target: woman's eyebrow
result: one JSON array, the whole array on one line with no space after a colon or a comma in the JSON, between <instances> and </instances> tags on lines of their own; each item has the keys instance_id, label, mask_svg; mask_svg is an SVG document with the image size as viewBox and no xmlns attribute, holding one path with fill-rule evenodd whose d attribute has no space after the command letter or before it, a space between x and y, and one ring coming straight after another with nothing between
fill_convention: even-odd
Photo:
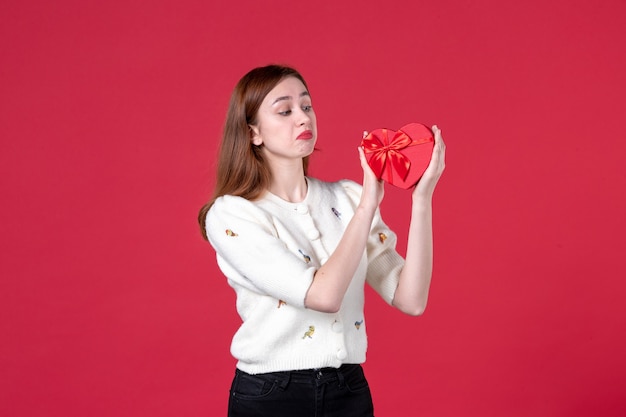
<instances>
[{"instance_id":1,"label":"woman's eyebrow","mask_svg":"<svg viewBox=\"0 0 626 417\"><path fill-rule=\"evenodd\" d=\"M291 100L293 98L290 96L280 96L282 97L278 97L272 104L272 106L281 101L287 100ZM298 96L301 97L310 96L309 92L308 91L304 91Z\"/></svg>"}]
</instances>

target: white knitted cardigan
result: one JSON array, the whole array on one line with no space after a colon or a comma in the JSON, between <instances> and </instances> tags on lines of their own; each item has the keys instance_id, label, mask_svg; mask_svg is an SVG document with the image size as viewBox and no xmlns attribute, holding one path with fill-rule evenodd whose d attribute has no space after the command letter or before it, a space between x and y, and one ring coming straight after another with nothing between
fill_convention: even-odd
<instances>
[{"instance_id":1,"label":"white knitted cardigan","mask_svg":"<svg viewBox=\"0 0 626 417\"><path fill-rule=\"evenodd\" d=\"M290 203L268 192L260 200L252 201L233 196L224 196L217 199L207 215L206 229L209 240L216 252L218 264L237 294L237 310L243 322L232 340L231 352L238 361L237 368L252 374L280 371L340 366L344 363L364 363L367 348L366 325L364 317L364 284L366 280L387 303L392 302L404 259L395 251L396 235L388 229L377 211L363 256L337 313L322 313L304 307L305 296L317 269L324 264L336 247L359 202L362 189L357 183L347 180L329 183L307 177L308 185L307 197L300 203Z\"/></svg>"}]
</instances>

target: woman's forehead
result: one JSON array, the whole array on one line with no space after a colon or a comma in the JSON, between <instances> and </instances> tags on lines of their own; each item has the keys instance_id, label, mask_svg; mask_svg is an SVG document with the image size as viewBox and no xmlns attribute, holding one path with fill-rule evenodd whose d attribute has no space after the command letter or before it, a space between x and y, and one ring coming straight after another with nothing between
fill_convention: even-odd
<instances>
[{"instance_id":1,"label":"woman's forehead","mask_svg":"<svg viewBox=\"0 0 626 417\"><path fill-rule=\"evenodd\" d=\"M281 101L292 100L302 97L309 96L309 93L305 86L298 78L292 77L287 77L279 82L267 95L264 101L269 105L273 105Z\"/></svg>"}]
</instances>

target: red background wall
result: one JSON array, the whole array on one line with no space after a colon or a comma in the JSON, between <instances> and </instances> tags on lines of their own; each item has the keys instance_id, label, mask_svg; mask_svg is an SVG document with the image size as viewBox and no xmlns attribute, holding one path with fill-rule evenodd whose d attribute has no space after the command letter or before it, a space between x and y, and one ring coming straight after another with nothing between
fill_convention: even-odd
<instances>
[{"instance_id":1,"label":"red background wall","mask_svg":"<svg viewBox=\"0 0 626 417\"><path fill-rule=\"evenodd\" d=\"M212 189L215 155L229 94L238 78L254 66L275 62L296 65L308 79L318 115L320 147L312 162L312 174L325 179L362 179L355 150L364 129L399 126L413 121L440 125L448 146L448 166L435 197L436 263L429 308L421 319L401 316L368 291L367 313L370 344L366 366L379 416L622 416L626 414L625 295L625 153L626 33L623 28L626 2L589 0L505 2L492 0L294 2L116 1L103 2L3 0L0 6L0 190L1 194L0 253L0 416L224 416L234 361L229 354L230 338L238 326L233 293L217 269L211 247L200 238L194 217ZM407 192L388 187L382 213L404 241L410 200Z\"/></svg>"}]
</instances>

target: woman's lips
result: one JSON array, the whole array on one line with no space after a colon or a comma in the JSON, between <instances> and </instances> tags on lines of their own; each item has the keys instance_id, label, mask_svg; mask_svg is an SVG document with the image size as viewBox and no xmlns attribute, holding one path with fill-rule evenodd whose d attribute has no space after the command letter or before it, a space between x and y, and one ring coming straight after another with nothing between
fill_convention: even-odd
<instances>
[{"instance_id":1,"label":"woman's lips","mask_svg":"<svg viewBox=\"0 0 626 417\"><path fill-rule=\"evenodd\" d=\"M312 131L308 130L307 131L303 131L297 138L299 140L308 140L313 138L313 136Z\"/></svg>"}]
</instances>

